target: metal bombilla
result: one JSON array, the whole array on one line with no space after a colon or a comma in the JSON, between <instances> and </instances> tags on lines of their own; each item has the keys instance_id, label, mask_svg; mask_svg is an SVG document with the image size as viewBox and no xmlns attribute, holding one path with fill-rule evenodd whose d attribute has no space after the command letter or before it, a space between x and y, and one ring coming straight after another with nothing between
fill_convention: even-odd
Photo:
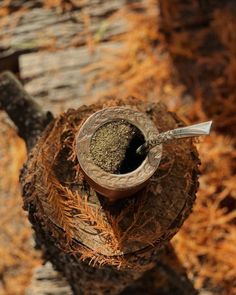
<instances>
[{"instance_id":1,"label":"metal bombilla","mask_svg":"<svg viewBox=\"0 0 236 295\"><path fill-rule=\"evenodd\" d=\"M180 128L174 129L164 132L161 133L155 138L148 140L135 151L139 154L146 154L152 149L158 145L172 140L175 139L190 137L202 136L203 135L208 135L210 132L212 121L208 121L206 122L205 122Z\"/></svg>"}]
</instances>

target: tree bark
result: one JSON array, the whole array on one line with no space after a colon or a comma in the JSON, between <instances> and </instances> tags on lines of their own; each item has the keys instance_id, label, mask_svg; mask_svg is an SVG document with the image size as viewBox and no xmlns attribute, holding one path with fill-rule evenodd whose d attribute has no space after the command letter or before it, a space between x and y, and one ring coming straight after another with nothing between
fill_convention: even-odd
<instances>
[{"instance_id":1,"label":"tree bark","mask_svg":"<svg viewBox=\"0 0 236 295\"><path fill-rule=\"evenodd\" d=\"M54 49L65 50L71 47L76 47L86 50L89 48L85 45L90 45L89 52L94 43L99 42L107 42L123 33L127 32L127 23L121 18L111 23L108 19L128 2L124 0L113 0L112 2L107 0L87 0L74 4L69 0L70 4L64 1L54 9L45 9L43 1L37 0L30 1L18 0L7 3L0 1L0 8L6 9L10 13L4 19L1 29L0 64L0 71L8 70L21 75L24 70L24 58L26 61L26 74L37 67L31 65L38 59L40 68L45 65L45 70L47 69L48 61L44 61L44 55L42 50L49 49ZM26 78L28 83L33 81L34 88L39 90L40 86L39 83L45 76L39 77L32 72L31 76ZM50 70L50 80L54 75L58 74L55 66L60 67L60 63L64 64L62 57L57 65L50 60L49 67L53 65L53 74ZM58 13L63 11L63 6L69 4L70 10L63 13ZM71 62L72 67L71 72L78 62L78 58ZM73 81L68 80L65 84L61 81L63 87L68 89L67 83L71 84ZM41 95L45 95L46 90L44 85ZM28 55L33 56L31 62L27 60ZM60 93L55 86L56 98ZM50 58L59 53L54 50ZM46 82L56 85L51 81L48 82L46 77ZM41 79L34 83L39 78Z\"/></svg>"},{"instance_id":2,"label":"tree bark","mask_svg":"<svg viewBox=\"0 0 236 295\"><path fill-rule=\"evenodd\" d=\"M38 137L52 119L52 115L50 112L44 113L36 103L32 99L30 96L24 89L18 80L9 72L5 72L0 75L0 109L3 109L8 115L14 123L18 129L18 133L25 141L28 149L31 149L37 140Z\"/></svg>"},{"instance_id":3,"label":"tree bark","mask_svg":"<svg viewBox=\"0 0 236 295\"><path fill-rule=\"evenodd\" d=\"M179 262L172 248L168 247L166 253L154 268L148 271L141 277L130 285L119 294L122 295L128 295L132 294L139 295L154 295L158 294L167 295L191 295L198 294L194 289L191 283L187 278L184 269ZM27 289L25 295L48 295L49 289L52 295L71 295L72 291L67 281L57 272L52 267L51 263L48 262L44 265L36 268L30 285Z\"/></svg>"}]
</instances>

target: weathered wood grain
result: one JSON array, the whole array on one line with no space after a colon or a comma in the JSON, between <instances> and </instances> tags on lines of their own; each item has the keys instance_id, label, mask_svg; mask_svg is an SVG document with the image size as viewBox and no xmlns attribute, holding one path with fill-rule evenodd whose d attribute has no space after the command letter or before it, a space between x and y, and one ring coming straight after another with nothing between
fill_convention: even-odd
<instances>
[{"instance_id":1,"label":"weathered wood grain","mask_svg":"<svg viewBox=\"0 0 236 295\"><path fill-rule=\"evenodd\" d=\"M54 270L51 264L52 263L47 262L46 264L35 269L34 272L30 286L26 289L25 295L72 295L72 291L65 278L62 277L58 272Z\"/></svg>"},{"instance_id":2,"label":"weathered wood grain","mask_svg":"<svg viewBox=\"0 0 236 295\"><path fill-rule=\"evenodd\" d=\"M20 73L19 62L19 57L26 54L40 50L51 51L60 50L71 47L80 47L92 40L95 42L106 42L115 36L119 35L127 31L127 24L124 18L117 18L115 21L110 19L115 13L125 5L126 1L122 0L109 1L107 0L94 0L90 1L81 1L80 4L76 2L76 6L73 10L62 13L57 9L51 10L43 8L41 1L16 1L8 7L15 12L2 18L0 22L0 71L10 70L16 73ZM0 8L4 5L0 3Z\"/></svg>"},{"instance_id":3,"label":"weathered wood grain","mask_svg":"<svg viewBox=\"0 0 236 295\"><path fill-rule=\"evenodd\" d=\"M95 94L108 88L110 85L110 81L93 81L97 73L102 67L102 65L86 70L86 67L100 61L102 59L108 54L110 55L120 49L121 44L117 42L109 42L107 43L97 45L92 53L86 46L84 46L77 48L70 48L62 51L54 52L48 52L34 53L23 55L20 59L21 76L25 82L25 88L45 110L52 108L54 113L58 113L69 107L75 107L90 103L95 100ZM93 80L92 88L87 85Z\"/></svg>"},{"instance_id":4,"label":"weathered wood grain","mask_svg":"<svg viewBox=\"0 0 236 295\"><path fill-rule=\"evenodd\" d=\"M8 49L21 52L21 51L26 50L32 51L42 49L46 49L50 47L57 48L64 48L74 45L78 46L87 43L87 32L96 39L102 40L106 40L115 35L125 32L126 28L125 20L120 19L115 22L109 21L108 17L121 8L126 1L118 0L116 1L86 1L87 3L77 9L77 10L60 14L55 10L50 10L42 8L34 8L28 12L16 13L11 14L8 21L2 26L0 38L1 42L1 51L8 51Z\"/></svg>"},{"instance_id":5,"label":"weathered wood grain","mask_svg":"<svg viewBox=\"0 0 236 295\"><path fill-rule=\"evenodd\" d=\"M38 102L45 110L52 109L54 113L58 113L69 107L77 107L85 103L90 103L96 100L95 94L102 92L107 89L110 85L109 81L96 82L96 74L100 71L102 66L91 68L91 65L98 62L108 55L115 54L116 50L121 50L121 43L112 41L113 37L120 35L128 30L127 21L123 18L119 17L111 20L115 13L121 9L129 1L121 0L110 1L98 0L82 1L80 5L76 1L76 8L71 11L62 14L55 10L51 10L40 7L40 3L35 3L35 8L25 12L16 12L9 15L9 19L1 28L0 39L1 43L0 52L0 71L9 70L19 74L23 81L28 92L35 97ZM87 44L92 40L96 44L92 51ZM18 1L12 9L18 9ZM90 66L91 70L87 71L86 66ZM89 86L92 80L92 87Z\"/></svg>"}]
</instances>

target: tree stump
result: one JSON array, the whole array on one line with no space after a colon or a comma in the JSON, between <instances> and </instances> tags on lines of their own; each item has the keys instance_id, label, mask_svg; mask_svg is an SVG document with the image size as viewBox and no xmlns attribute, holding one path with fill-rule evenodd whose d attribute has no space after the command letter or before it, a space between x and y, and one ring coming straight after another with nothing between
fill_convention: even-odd
<instances>
[{"instance_id":1,"label":"tree stump","mask_svg":"<svg viewBox=\"0 0 236 295\"><path fill-rule=\"evenodd\" d=\"M29 218L35 231L37 244L43 249L47 259L51 261L58 270L64 274L71 285L75 294L117 294L134 280L138 278L147 270L153 267L160 256L165 245L178 230L191 211L197 188L198 156L190 138L164 145L164 154L160 167L150 181L146 188L131 197L111 204L88 185L79 167L75 153L75 136L84 120L97 110L110 106L121 106L125 105L145 113L153 120L160 131L164 131L183 125L176 116L168 112L162 103L150 104L141 102L133 98L129 98L125 100L109 99L91 106L84 106L76 110L69 110L54 120L47 128L36 145L32 150L21 177L23 188L24 209L29 211Z\"/></svg>"},{"instance_id":2,"label":"tree stump","mask_svg":"<svg viewBox=\"0 0 236 295\"><path fill-rule=\"evenodd\" d=\"M132 109L145 113L153 122L160 132L179 127L183 125L179 118L173 113L168 112L164 104L143 102L131 97L123 100L111 98L105 99L90 106L83 106L76 110L71 109L54 119L50 116L50 124L48 117L40 111L12 75L5 73L0 76L0 107L6 110L19 129L19 133L27 142L29 150L28 160L23 169L20 177L23 188L24 209L29 212L29 219L33 226L37 246L42 249L46 260L51 261L55 268L65 276L75 294L118 294L128 286L141 277L147 271L157 266L169 241L176 233L190 213L195 199L195 195L198 185L198 168L199 162L198 155L191 139L183 139L164 144L162 158L158 169L144 189L127 198L112 202L97 193L87 182L80 168L76 155L76 145L75 138L83 122L93 113L106 107L119 106L127 106ZM5 88L11 84L15 91L11 101L7 100L7 92ZM24 105L33 112L17 112L17 109L21 110ZM186 287L182 294L192 294ZM34 117L37 124L28 125ZM24 131L30 126L32 130L24 135ZM22 100L18 99L17 90Z\"/></svg>"}]
</instances>

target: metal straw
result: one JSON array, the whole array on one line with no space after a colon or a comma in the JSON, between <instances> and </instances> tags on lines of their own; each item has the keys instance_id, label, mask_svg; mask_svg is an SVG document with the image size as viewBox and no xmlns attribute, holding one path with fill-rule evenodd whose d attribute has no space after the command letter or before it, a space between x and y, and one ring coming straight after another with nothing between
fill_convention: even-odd
<instances>
[{"instance_id":1,"label":"metal straw","mask_svg":"<svg viewBox=\"0 0 236 295\"><path fill-rule=\"evenodd\" d=\"M188 137L192 137L204 135L208 135L210 132L212 121L208 121L206 122L205 122L189 126L181 128L179 128L171 130L161 133L154 139L149 140L147 141L136 150L136 154L141 154L148 153L151 149L160 144L175 139Z\"/></svg>"}]
</instances>

